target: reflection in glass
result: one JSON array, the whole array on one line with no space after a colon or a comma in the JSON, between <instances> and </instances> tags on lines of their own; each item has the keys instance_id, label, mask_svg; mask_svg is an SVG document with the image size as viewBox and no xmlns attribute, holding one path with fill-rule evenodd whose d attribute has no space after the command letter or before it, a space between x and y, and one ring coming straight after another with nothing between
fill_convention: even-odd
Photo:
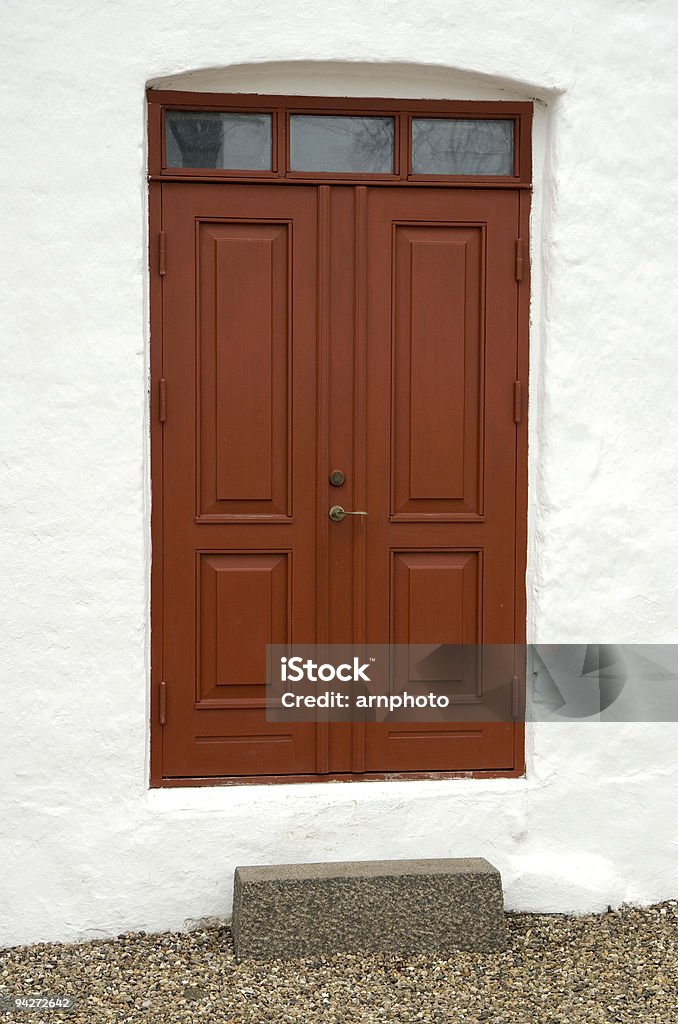
<instances>
[{"instance_id":1,"label":"reflection in glass","mask_svg":"<svg viewBox=\"0 0 678 1024\"><path fill-rule=\"evenodd\" d=\"M513 175L514 120L414 118L412 122L412 170L414 174L480 175Z\"/></svg>"},{"instance_id":2,"label":"reflection in glass","mask_svg":"<svg viewBox=\"0 0 678 1024\"><path fill-rule=\"evenodd\" d=\"M201 111L168 110L166 114L166 167L217 168L235 170L272 170L272 138L271 115L262 113L253 114Z\"/></svg>"},{"instance_id":3,"label":"reflection in glass","mask_svg":"<svg viewBox=\"0 0 678 1024\"><path fill-rule=\"evenodd\" d=\"M394 133L394 120L388 117L333 116L323 115L292 115L290 131L290 166L293 171L350 173L393 173Z\"/></svg>"}]
</instances>

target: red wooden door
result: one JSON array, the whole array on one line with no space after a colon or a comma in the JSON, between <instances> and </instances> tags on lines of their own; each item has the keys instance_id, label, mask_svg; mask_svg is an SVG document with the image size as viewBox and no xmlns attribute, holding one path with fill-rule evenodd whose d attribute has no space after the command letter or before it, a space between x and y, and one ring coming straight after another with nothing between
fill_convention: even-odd
<instances>
[{"instance_id":1,"label":"red wooden door","mask_svg":"<svg viewBox=\"0 0 678 1024\"><path fill-rule=\"evenodd\" d=\"M315 636L316 520L315 302L316 206L314 189L170 184L163 187L163 221L170 244L163 298L163 374L167 382L167 418L164 426L163 493L164 678L168 691L163 757L163 774L173 777L304 774L316 771L315 725L275 725L265 722L264 688L266 643L313 642Z\"/></svg>"},{"instance_id":2,"label":"red wooden door","mask_svg":"<svg viewBox=\"0 0 678 1024\"><path fill-rule=\"evenodd\" d=\"M513 387L516 373L517 331L514 244L518 221L518 193L425 189L372 189L368 194L367 271L367 338L366 505L370 514L366 522L366 634L371 642L439 646L514 643L515 568L516 432L513 417ZM513 766L513 723L452 722L374 724L365 730L365 771L509 769ZM459 691L449 688L449 675L458 653L448 652L452 663L433 672L428 688L451 696L460 709L483 706L482 680L469 671L459 673Z\"/></svg>"},{"instance_id":3,"label":"red wooden door","mask_svg":"<svg viewBox=\"0 0 678 1024\"><path fill-rule=\"evenodd\" d=\"M513 264L518 221L518 193L492 190L176 183L162 186L162 216L169 247L163 289L163 377L167 382L167 417L163 427L163 556L154 553L154 572L163 571L163 678L168 698L162 735L162 771L165 778L344 775L365 773L513 769L513 724L272 724L265 721L264 683L266 643L362 642L407 644L514 643L517 441L512 407L517 351L517 291ZM369 512L367 518L330 522L328 509L333 503ZM328 475L339 468L347 479L338 489Z\"/></svg>"}]
</instances>

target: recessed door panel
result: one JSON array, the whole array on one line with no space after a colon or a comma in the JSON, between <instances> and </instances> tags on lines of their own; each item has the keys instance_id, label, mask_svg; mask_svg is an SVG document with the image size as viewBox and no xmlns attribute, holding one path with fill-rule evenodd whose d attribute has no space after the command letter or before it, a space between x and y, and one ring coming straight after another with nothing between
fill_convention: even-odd
<instances>
[{"instance_id":1,"label":"recessed door panel","mask_svg":"<svg viewBox=\"0 0 678 1024\"><path fill-rule=\"evenodd\" d=\"M199 222L198 229L198 320L199 376L197 382L200 431L199 516L213 518L290 516L291 512L290 475L291 456L289 382L291 348L289 306L290 279L289 224Z\"/></svg>"},{"instance_id":2,"label":"recessed door panel","mask_svg":"<svg viewBox=\"0 0 678 1024\"><path fill-rule=\"evenodd\" d=\"M392 572L392 615L391 644L427 644L433 641L450 644L473 644L478 642L482 616L482 568L480 551L397 551L393 553Z\"/></svg>"},{"instance_id":3,"label":"recessed door panel","mask_svg":"<svg viewBox=\"0 0 678 1024\"><path fill-rule=\"evenodd\" d=\"M484 346L483 271L485 239L483 225L395 224L392 325L394 348L392 361L393 417L393 516L470 517L482 515L482 435L483 407L482 379Z\"/></svg>"},{"instance_id":4,"label":"recessed door panel","mask_svg":"<svg viewBox=\"0 0 678 1024\"><path fill-rule=\"evenodd\" d=\"M235 699L259 695L262 680L266 674L266 644L285 644L290 638L290 610L288 606L289 554L283 553L247 552L223 552L219 553L199 553L198 558L198 597L197 620L200 632L198 645L199 657L196 674L199 706L226 706Z\"/></svg>"}]
</instances>

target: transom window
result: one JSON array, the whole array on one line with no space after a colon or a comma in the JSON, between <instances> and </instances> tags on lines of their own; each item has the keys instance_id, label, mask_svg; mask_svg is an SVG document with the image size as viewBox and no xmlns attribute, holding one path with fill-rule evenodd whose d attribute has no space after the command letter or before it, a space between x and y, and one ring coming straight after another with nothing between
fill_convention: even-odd
<instances>
[{"instance_id":1,"label":"transom window","mask_svg":"<svg viewBox=\"0 0 678 1024\"><path fill-rule=\"evenodd\" d=\"M514 157L514 121L502 119L412 118L412 170L414 174L475 175L513 175Z\"/></svg>"},{"instance_id":2,"label":"transom window","mask_svg":"<svg viewBox=\"0 0 678 1024\"><path fill-rule=\"evenodd\" d=\"M221 112L207 111L170 110L165 116L166 140L166 163L167 167L240 169L270 171L272 167L272 115L265 113Z\"/></svg>"},{"instance_id":3,"label":"transom window","mask_svg":"<svg viewBox=\"0 0 678 1024\"><path fill-rule=\"evenodd\" d=\"M159 149L151 152L151 176L219 175L229 177L303 178L327 175L328 180L357 179L439 184L452 179L470 184L472 179L497 186L526 186L530 180L529 151L530 103L417 101L375 101L368 114L353 100L327 100L327 107L295 105L287 97L230 96L227 109L223 97L205 96L204 107L191 95L191 102L183 102L183 94L149 93L151 140L158 138Z\"/></svg>"},{"instance_id":4,"label":"transom window","mask_svg":"<svg viewBox=\"0 0 678 1024\"><path fill-rule=\"evenodd\" d=\"M394 166L394 119L389 117L334 116L322 115L298 115L292 114L290 118L290 169L305 172L373 173L392 174Z\"/></svg>"}]
</instances>

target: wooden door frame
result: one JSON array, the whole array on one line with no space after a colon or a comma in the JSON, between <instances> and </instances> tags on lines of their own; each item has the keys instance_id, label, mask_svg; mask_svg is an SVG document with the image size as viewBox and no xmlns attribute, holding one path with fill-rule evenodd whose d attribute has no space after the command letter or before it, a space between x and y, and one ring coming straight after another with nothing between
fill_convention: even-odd
<instances>
[{"instance_id":1,"label":"wooden door frame","mask_svg":"<svg viewBox=\"0 0 678 1024\"><path fill-rule=\"evenodd\" d=\"M532 103L496 101L415 101L390 99L275 96L175 92L147 90L148 120L150 319L150 407L151 527L152 559L150 589L151 610L150 788L158 788L342 781L383 781L387 774L227 777L164 779L162 754L164 706L163 669L163 422L164 417L162 303L165 252L162 231L162 182L256 183L315 186L332 184L463 189L517 190L519 202L519 250L516 254L517 302L517 346L516 379L522 386L522 407L516 428L515 643L526 644L527 606L526 584L528 527L528 406L530 283L529 237L531 186L531 145ZM273 171L253 172L164 168L164 109L191 109L271 112L273 119ZM287 171L287 127L290 113L393 115L396 119L396 162L393 175L357 175L312 174ZM514 175L506 178L409 174L412 115L480 118L507 117L515 120ZM525 775L525 723L520 720L514 728L514 769L499 771L388 773L388 779L415 780L458 778L513 778Z\"/></svg>"}]
</instances>

